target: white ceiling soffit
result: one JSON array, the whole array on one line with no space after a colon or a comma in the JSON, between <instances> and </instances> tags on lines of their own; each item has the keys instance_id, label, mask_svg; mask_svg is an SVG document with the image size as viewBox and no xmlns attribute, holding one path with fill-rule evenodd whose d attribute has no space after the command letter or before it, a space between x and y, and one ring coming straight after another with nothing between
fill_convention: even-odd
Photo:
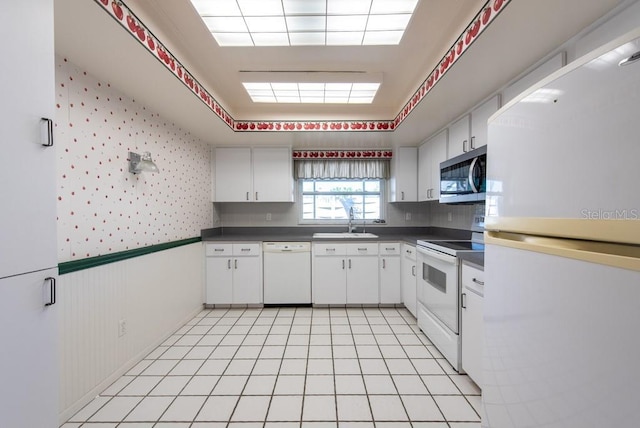
<instances>
[{"instance_id":1,"label":"white ceiling soffit","mask_svg":"<svg viewBox=\"0 0 640 428\"><path fill-rule=\"evenodd\" d=\"M301 148L328 147L384 147L390 145L414 145L499 88L536 61L613 8L619 2L612 0L600 2L596 5L578 0L528 2L513 0L500 16L446 74L413 109L394 132L321 132L234 132L227 123L218 119L201 99L200 86L217 92L205 92L222 101L228 100L220 95L228 85L226 79L211 79L205 70L199 67L197 49L190 51L184 28L172 25L172 19L186 19L195 12L187 8L168 19L157 3L150 0L131 0L126 3L136 7L137 14L174 54L181 57L186 68L204 84L198 86L198 98L191 88L185 90L184 82L167 68L159 66L159 60L133 38L130 31L124 31L98 7L106 1L111 7L111 0L98 0L94 3L69 0L56 0L56 52L153 108L165 117L213 144L286 144ZM354 114L352 110L339 110L332 107L333 113L315 109L315 117L347 123L334 117L347 117ZM398 105L390 116L388 107L373 106L362 113L375 118L376 112L381 122L398 112ZM263 121L287 119L287 110L270 109L258 112ZM241 69L256 69L248 57L256 56L245 50L236 62L245 63L247 67L237 67L229 74L235 81ZM426 73L423 68L410 70L412 76L409 94L421 85ZM229 108L235 118L259 114L243 107L245 100ZM286 58L288 48L273 48L269 55ZM378 47L371 50L370 56L384 55L386 47ZM422 31L409 25L405 38ZM316 63L306 59L301 69L308 70ZM344 70L349 62L332 60L340 66L336 69ZM458 36L470 21L466 21L457 25ZM441 49L434 66L448 49ZM430 1L422 0L416 11ZM289 110L293 116L301 106ZM179 4L189 0L162 3ZM239 96L239 90L233 89L232 93ZM383 73L386 83L388 73Z\"/></svg>"}]
</instances>

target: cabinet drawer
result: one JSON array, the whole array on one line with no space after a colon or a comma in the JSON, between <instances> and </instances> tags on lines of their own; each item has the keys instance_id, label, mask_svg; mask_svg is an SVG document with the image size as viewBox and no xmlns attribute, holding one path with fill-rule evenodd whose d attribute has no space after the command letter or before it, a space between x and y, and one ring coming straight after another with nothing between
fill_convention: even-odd
<instances>
[{"instance_id":1,"label":"cabinet drawer","mask_svg":"<svg viewBox=\"0 0 640 428\"><path fill-rule=\"evenodd\" d=\"M400 244L398 243L380 243L379 246L379 254L382 255L399 255L400 253Z\"/></svg>"},{"instance_id":2,"label":"cabinet drawer","mask_svg":"<svg viewBox=\"0 0 640 428\"><path fill-rule=\"evenodd\" d=\"M260 256L260 249L261 245L258 243L233 243L233 256Z\"/></svg>"},{"instance_id":3,"label":"cabinet drawer","mask_svg":"<svg viewBox=\"0 0 640 428\"><path fill-rule=\"evenodd\" d=\"M209 257L216 256L227 257L232 255L232 251L233 245L230 243L219 243L221 244L215 243L217 244L206 244L206 256Z\"/></svg>"},{"instance_id":4,"label":"cabinet drawer","mask_svg":"<svg viewBox=\"0 0 640 428\"><path fill-rule=\"evenodd\" d=\"M346 249L346 245L337 243L315 243L313 249L314 247L314 256L344 256L347 254Z\"/></svg>"},{"instance_id":5,"label":"cabinet drawer","mask_svg":"<svg viewBox=\"0 0 640 428\"><path fill-rule=\"evenodd\" d=\"M378 243L366 243L358 243L348 244L347 249L347 255L354 256L378 255Z\"/></svg>"},{"instance_id":6,"label":"cabinet drawer","mask_svg":"<svg viewBox=\"0 0 640 428\"><path fill-rule=\"evenodd\" d=\"M403 244L402 247L402 255L407 259L412 261L416 261L416 250L415 246L408 244Z\"/></svg>"},{"instance_id":7,"label":"cabinet drawer","mask_svg":"<svg viewBox=\"0 0 640 428\"><path fill-rule=\"evenodd\" d=\"M476 291L483 295L484 287L484 271L471 266L463 262L462 267L462 284L463 290L465 287Z\"/></svg>"}]
</instances>

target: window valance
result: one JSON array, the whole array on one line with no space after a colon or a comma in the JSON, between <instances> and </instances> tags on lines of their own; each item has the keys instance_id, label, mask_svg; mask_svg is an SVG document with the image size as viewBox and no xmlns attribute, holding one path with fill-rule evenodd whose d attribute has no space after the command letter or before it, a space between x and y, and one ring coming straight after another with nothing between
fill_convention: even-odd
<instances>
[{"instance_id":1,"label":"window valance","mask_svg":"<svg viewBox=\"0 0 640 428\"><path fill-rule=\"evenodd\" d=\"M294 166L295 179L388 179L390 176L390 159L295 159Z\"/></svg>"}]
</instances>

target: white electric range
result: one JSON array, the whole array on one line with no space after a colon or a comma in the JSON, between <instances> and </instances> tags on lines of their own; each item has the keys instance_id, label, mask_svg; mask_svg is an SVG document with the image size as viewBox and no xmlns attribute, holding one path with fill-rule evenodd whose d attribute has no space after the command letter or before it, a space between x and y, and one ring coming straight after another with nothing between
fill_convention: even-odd
<instances>
[{"instance_id":1,"label":"white electric range","mask_svg":"<svg viewBox=\"0 0 640 428\"><path fill-rule=\"evenodd\" d=\"M483 234L474 232L471 240L429 241L417 240L417 256L418 278L417 291L418 309L418 326L449 362L457 372L461 372L461 343L460 334L461 314L460 310L461 302L461 287L460 279L461 265L459 256L463 253L484 252Z\"/></svg>"}]
</instances>

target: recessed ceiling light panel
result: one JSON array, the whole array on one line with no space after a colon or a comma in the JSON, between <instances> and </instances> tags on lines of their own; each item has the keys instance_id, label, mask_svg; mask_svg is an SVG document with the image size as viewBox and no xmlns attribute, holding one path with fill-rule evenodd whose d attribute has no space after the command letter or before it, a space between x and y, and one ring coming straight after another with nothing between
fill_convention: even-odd
<instances>
[{"instance_id":1,"label":"recessed ceiling light panel","mask_svg":"<svg viewBox=\"0 0 640 428\"><path fill-rule=\"evenodd\" d=\"M328 45L356 46L363 45L390 45L399 44L413 12L419 0L190 0L217 42L221 46L283 46ZM269 37L268 33L279 34Z\"/></svg>"},{"instance_id":2,"label":"recessed ceiling light panel","mask_svg":"<svg viewBox=\"0 0 640 428\"><path fill-rule=\"evenodd\" d=\"M244 82L243 84L252 101L258 103L314 103L337 104L368 104L372 103L380 84L376 83L303 83L281 82Z\"/></svg>"}]
</instances>

